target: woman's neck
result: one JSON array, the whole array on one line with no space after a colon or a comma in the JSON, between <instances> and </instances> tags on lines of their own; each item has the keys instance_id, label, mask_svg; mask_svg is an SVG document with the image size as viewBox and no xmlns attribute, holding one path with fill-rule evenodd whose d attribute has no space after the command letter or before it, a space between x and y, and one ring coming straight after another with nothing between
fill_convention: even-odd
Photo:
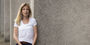
<instances>
[{"instance_id":1,"label":"woman's neck","mask_svg":"<svg viewBox=\"0 0 90 45\"><path fill-rule=\"evenodd\" d=\"M30 19L27 17L23 17L23 21L24 20Z\"/></svg>"}]
</instances>

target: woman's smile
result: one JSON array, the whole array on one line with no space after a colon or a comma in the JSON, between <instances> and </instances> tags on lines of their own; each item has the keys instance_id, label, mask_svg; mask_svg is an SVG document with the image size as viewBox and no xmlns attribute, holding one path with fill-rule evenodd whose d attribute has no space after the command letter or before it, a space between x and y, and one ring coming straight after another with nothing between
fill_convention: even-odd
<instances>
[{"instance_id":1,"label":"woman's smile","mask_svg":"<svg viewBox=\"0 0 90 45\"><path fill-rule=\"evenodd\" d=\"M28 16L29 14L29 10L27 6L24 6L22 10L23 17L24 16Z\"/></svg>"}]
</instances>

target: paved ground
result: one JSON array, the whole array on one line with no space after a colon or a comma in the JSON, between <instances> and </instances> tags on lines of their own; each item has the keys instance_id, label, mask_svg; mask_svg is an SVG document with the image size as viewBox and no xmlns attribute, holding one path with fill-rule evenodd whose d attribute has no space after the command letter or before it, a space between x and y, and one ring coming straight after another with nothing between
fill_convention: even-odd
<instances>
[{"instance_id":1,"label":"paved ground","mask_svg":"<svg viewBox=\"0 0 90 45\"><path fill-rule=\"evenodd\" d=\"M4 38L0 36L0 45L10 45L10 42L4 42Z\"/></svg>"}]
</instances>

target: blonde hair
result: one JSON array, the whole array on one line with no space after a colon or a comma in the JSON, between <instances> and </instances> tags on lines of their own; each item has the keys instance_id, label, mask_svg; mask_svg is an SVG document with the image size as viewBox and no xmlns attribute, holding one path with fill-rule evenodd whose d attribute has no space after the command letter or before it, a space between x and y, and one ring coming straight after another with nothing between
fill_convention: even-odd
<instances>
[{"instance_id":1,"label":"blonde hair","mask_svg":"<svg viewBox=\"0 0 90 45\"><path fill-rule=\"evenodd\" d=\"M29 10L29 14L28 17L32 17L32 14L31 9L28 3L22 3L22 4L19 9L17 15L17 16L15 20L16 24L20 25L20 21L23 19L22 10L22 9L24 6L28 6Z\"/></svg>"}]
</instances>

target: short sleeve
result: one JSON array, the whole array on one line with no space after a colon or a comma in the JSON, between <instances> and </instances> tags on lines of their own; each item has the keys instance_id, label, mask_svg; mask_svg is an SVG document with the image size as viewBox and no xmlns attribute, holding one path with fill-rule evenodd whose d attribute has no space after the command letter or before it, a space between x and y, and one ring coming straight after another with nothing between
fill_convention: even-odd
<instances>
[{"instance_id":1,"label":"short sleeve","mask_svg":"<svg viewBox=\"0 0 90 45\"><path fill-rule=\"evenodd\" d=\"M37 22L35 18L33 18L33 26L37 25Z\"/></svg>"},{"instance_id":2,"label":"short sleeve","mask_svg":"<svg viewBox=\"0 0 90 45\"><path fill-rule=\"evenodd\" d=\"M15 20L14 22L14 27L18 27L18 23L17 25Z\"/></svg>"}]
</instances>

